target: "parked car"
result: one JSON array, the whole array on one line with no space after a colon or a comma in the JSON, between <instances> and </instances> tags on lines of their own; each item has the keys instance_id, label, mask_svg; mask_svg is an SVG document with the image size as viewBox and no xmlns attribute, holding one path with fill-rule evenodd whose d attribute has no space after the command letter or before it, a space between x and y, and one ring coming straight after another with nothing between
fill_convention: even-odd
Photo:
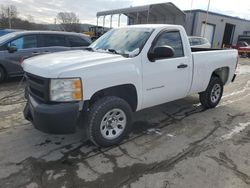
<instances>
[{"instance_id":1,"label":"parked car","mask_svg":"<svg viewBox=\"0 0 250 188\"><path fill-rule=\"evenodd\" d=\"M0 37L9 33L20 31L22 30L14 29L0 29Z\"/></svg>"},{"instance_id":2,"label":"parked car","mask_svg":"<svg viewBox=\"0 0 250 188\"><path fill-rule=\"evenodd\" d=\"M10 33L0 37L0 82L4 80L5 78L19 76L23 74L23 70L19 62L26 58L43 54L48 53L61 51L81 49L87 46L91 43L89 36L82 34L64 32L46 31L24 31L18 32Z\"/></svg>"},{"instance_id":3,"label":"parked car","mask_svg":"<svg viewBox=\"0 0 250 188\"><path fill-rule=\"evenodd\" d=\"M210 43L206 38L193 36L190 36L188 37L190 44L191 47L200 48L211 48L211 44Z\"/></svg>"},{"instance_id":4,"label":"parked car","mask_svg":"<svg viewBox=\"0 0 250 188\"><path fill-rule=\"evenodd\" d=\"M214 108L219 103L223 93L223 86L234 80L237 63L237 50L232 49L222 50L195 48L191 50L185 30L182 26L172 25L135 25L122 28L112 29L94 42L84 51L70 51L35 57L25 60L24 67L26 74L28 87L27 91L28 101L24 111L25 118L33 123L36 128L43 131L53 133L66 133L75 131L80 118L84 119L89 139L95 144L104 147L119 143L130 131L132 119L132 112L179 99L199 92L201 104L206 108Z\"/></svg>"},{"instance_id":5,"label":"parked car","mask_svg":"<svg viewBox=\"0 0 250 188\"><path fill-rule=\"evenodd\" d=\"M238 51L239 56L245 58L247 57L250 58L250 45L245 41L240 41L236 44L238 45L226 45L225 48L230 48L237 49Z\"/></svg>"}]
</instances>

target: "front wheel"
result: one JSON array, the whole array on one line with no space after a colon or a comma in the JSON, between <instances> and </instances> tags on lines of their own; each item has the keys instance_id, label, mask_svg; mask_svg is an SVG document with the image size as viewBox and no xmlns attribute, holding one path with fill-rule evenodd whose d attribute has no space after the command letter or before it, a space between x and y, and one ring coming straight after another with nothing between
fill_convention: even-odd
<instances>
[{"instance_id":1,"label":"front wheel","mask_svg":"<svg viewBox=\"0 0 250 188\"><path fill-rule=\"evenodd\" d=\"M213 108L217 106L221 99L223 92L223 84L220 78L216 77L217 76L212 76L212 77L207 88L204 92L200 93L200 96L199 96L201 104L206 108Z\"/></svg>"},{"instance_id":2,"label":"front wheel","mask_svg":"<svg viewBox=\"0 0 250 188\"><path fill-rule=\"evenodd\" d=\"M105 147L120 143L129 132L130 130L132 118L132 112L131 108L128 103L124 100L120 98L116 97L105 97L94 103L90 109L88 125L88 137L95 145Z\"/></svg>"}]
</instances>

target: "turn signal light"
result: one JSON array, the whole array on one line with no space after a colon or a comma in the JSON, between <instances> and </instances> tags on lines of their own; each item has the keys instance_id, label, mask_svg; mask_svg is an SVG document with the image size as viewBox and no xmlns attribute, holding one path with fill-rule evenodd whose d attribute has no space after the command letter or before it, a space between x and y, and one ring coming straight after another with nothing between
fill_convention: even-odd
<instances>
[{"instance_id":1,"label":"turn signal light","mask_svg":"<svg viewBox=\"0 0 250 188\"><path fill-rule=\"evenodd\" d=\"M82 98L82 96L81 91L76 91L74 92L73 93L72 99L73 98L75 100L81 100Z\"/></svg>"},{"instance_id":2,"label":"turn signal light","mask_svg":"<svg viewBox=\"0 0 250 188\"><path fill-rule=\"evenodd\" d=\"M81 81L79 80L75 80L73 83L75 89L81 89Z\"/></svg>"}]
</instances>

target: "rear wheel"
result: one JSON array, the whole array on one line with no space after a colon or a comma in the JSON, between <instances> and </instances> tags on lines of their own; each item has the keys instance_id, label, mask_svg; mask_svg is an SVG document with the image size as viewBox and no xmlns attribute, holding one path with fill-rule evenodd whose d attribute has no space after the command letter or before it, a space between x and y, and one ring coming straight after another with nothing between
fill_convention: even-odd
<instances>
[{"instance_id":1,"label":"rear wheel","mask_svg":"<svg viewBox=\"0 0 250 188\"><path fill-rule=\"evenodd\" d=\"M212 77L207 88L204 92L200 93L200 101L202 105L206 108L213 108L217 106L221 99L223 92L223 84L220 78L216 77L217 76L212 76Z\"/></svg>"},{"instance_id":2,"label":"rear wheel","mask_svg":"<svg viewBox=\"0 0 250 188\"><path fill-rule=\"evenodd\" d=\"M3 68L1 66L0 68L0 82L4 81L5 77L6 79L6 74Z\"/></svg>"},{"instance_id":3,"label":"rear wheel","mask_svg":"<svg viewBox=\"0 0 250 188\"><path fill-rule=\"evenodd\" d=\"M100 146L107 147L116 144L120 143L129 132L131 127L132 113L131 107L129 105L126 101L120 98L116 97L105 97L94 103L90 110L88 125L88 134L89 138L95 145Z\"/></svg>"}]
</instances>

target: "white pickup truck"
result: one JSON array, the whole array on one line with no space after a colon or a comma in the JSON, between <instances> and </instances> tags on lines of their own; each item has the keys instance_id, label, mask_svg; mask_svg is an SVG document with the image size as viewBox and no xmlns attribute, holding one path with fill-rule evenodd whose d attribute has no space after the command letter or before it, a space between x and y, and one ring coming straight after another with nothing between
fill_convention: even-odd
<instances>
[{"instance_id":1,"label":"white pickup truck","mask_svg":"<svg viewBox=\"0 0 250 188\"><path fill-rule=\"evenodd\" d=\"M23 66L26 73L27 83L27 91L26 96L28 100L24 113L26 119L30 120L37 129L52 133L66 133L75 131L80 119L84 117L89 139L96 145L105 147L121 142L130 129L132 120L132 113L143 109L185 97L188 95L198 93L200 97L201 104L206 108L213 108L218 104L223 93L223 86L234 80L237 63L237 50L191 49L185 30L182 26L172 25L135 25L111 30L97 40L85 50L62 52L34 57L25 61Z\"/></svg>"}]
</instances>

